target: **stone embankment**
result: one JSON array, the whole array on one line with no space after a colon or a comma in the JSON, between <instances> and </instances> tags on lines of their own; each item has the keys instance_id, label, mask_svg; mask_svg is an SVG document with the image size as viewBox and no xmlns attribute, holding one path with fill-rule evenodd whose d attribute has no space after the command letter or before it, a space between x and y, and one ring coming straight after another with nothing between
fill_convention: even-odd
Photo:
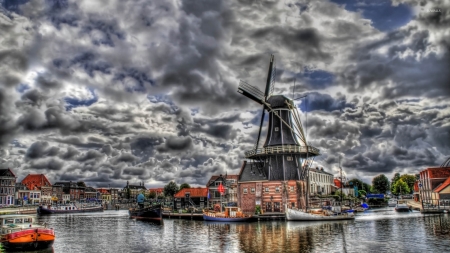
<instances>
[{"instance_id":1,"label":"stone embankment","mask_svg":"<svg viewBox=\"0 0 450 253\"><path fill-rule=\"evenodd\" d=\"M15 214L33 214L37 213L37 206L28 206L26 207L13 207L1 208L0 211L0 215Z\"/></svg>"}]
</instances>

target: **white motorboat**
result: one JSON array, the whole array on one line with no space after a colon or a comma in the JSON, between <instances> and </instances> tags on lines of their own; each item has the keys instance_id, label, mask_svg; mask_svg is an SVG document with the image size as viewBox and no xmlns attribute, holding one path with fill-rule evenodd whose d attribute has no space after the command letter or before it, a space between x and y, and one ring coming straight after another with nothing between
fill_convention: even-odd
<instances>
[{"instance_id":1,"label":"white motorboat","mask_svg":"<svg viewBox=\"0 0 450 253\"><path fill-rule=\"evenodd\" d=\"M397 204L397 199L389 199L388 204L389 207L395 207Z\"/></svg>"},{"instance_id":2,"label":"white motorboat","mask_svg":"<svg viewBox=\"0 0 450 253\"><path fill-rule=\"evenodd\" d=\"M411 211L409 206L407 205L406 201L398 200L396 205L395 207L395 211L400 212L407 212Z\"/></svg>"},{"instance_id":3,"label":"white motorboat","mask_svg":"<svg viewBox=\"0 0 450 253\"><path fill-rule=\"evenodd\" d=\"M285 206L286 214L286 220L291 221L320 221L343 220L351 220L355 219L354 212L336 213L332 212L328 210L323 210L320 212L305 212L301 210L288 208L289 207Z\"/></svg>"}]
</instances>

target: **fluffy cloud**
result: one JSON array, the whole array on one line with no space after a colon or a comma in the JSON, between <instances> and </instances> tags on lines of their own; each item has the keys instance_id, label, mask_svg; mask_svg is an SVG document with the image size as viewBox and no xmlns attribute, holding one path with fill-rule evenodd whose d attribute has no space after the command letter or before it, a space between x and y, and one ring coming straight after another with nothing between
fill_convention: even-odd
<instances>
[{"instance_id":1,"label":"fluffy cloud","mask_svg":"<svg viewBox=\"0 0 450 253\"><path fill-rule=\"evenodd\" d=\"M49 0L44 2L32 0L16 4L4 3L0 13L0 71L0 125L1 167L11 167L20 179L30 172L46 173L52 181L62 180L85 181L96 186L124 186L126 179L161 186L172 180L203 186L212 174L237 173L244 158L244 151L252 148L258 135L261 107L235 91L241 79L263 90L269 54L275 54L277 71L274 92L296 98L308 96L296 101L311 144L319 148L323 154L315 161L330 171L336 169L340 157L347 174L368 181L378 173L415 173L427 166L436 166L449 155L450 112L449 35L450 6L443 2L403 0L382 3L382 8L405 11L394 17L391 28L377 16L369 15L363 7L325 1L161 1L151 2L140 0L130 4L119 0L100 5L94 1Z\"/></svg>"}]
</instances>

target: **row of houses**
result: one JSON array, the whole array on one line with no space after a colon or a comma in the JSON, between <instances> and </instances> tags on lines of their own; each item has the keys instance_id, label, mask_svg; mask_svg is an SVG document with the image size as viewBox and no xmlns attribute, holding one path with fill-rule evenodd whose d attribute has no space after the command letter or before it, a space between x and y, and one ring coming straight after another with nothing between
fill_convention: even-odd
<instances>
[{"instance_id":1,"label":"row of houses","mask_svg":"<svg viewBox=\"0 0 450 253\"><path fill-rule=\"evenodd\" d=\"M195 207L199 208L210 207L220 203L231 206L240 206L247 201L262 205L261 201L256 203L255 199L259 194L259 198L263 197L265 201L264 210L270 212L281 212L282 191L287 191L287 193L297 193L298 188L296 181L288 182L286 186L284 182L263 180L259 182L252 180L247 180L246 175L241 172L239 175L216 175L211 177L208 181L205 188L184 188L174 195L174 210ZM317 167L309 169L309 195L313 197L317 197L321 195L329 195L341 190L347 195L355 195L353 187L341 186L341 179L333 177L333 174L327 172L322 168ZM296 201L293 198L292 201L287 201L291 206L295 206ZM224 186L224 192L220 192L220 185ZM253 211L249 208L248 212Z\"/></svg>"},{"instance_id":2,"label":"row of houses","mask_svg":"<svg viewBox=\"0 0 450 253\"><path fill-rule=\"evenodd\" d=\"M51 183L44 174L29 174L21 181L17 183L17 178L13 171L9 169L0 169L0 206L17 205L30 205L53 203L84 202L90 202L95 201L107 204L112 204L133 201L140 192L148 191L142 182L137 185L133 185L128 182L125 187L121 189L111 188L94 188L86 185L82 182L65 182L63 181ZM162 188L149 190L154 191L160 196L162 192Z\"/></svg>"}]
</instances>

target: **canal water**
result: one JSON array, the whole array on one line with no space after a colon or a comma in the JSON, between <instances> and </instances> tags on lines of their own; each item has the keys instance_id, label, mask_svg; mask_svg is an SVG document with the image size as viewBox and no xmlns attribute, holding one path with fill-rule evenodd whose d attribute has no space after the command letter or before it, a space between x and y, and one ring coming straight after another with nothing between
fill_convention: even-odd
<instances>
[{"instance_id":1,"label":"canal water","mask_svg":"<svg viewBox=\"0 0 450 253\"><path fill-rule=\"evenodd\" d=\"M353 221L323 222L263 221L247 223L224 223L171 219L164 219L163 225L129 219L125 210L117 211L106 211L101 213L56 215L39 217L39 222L46 222L55 229L57 237L52 249L40 252L72 253L79 252L195 252L327 252L448 252L450 248L450 215L424 215L416 211L409 213L397 213L391 208L370 210L357 214L357 218Z\"/></svg>"}]
</instances>

